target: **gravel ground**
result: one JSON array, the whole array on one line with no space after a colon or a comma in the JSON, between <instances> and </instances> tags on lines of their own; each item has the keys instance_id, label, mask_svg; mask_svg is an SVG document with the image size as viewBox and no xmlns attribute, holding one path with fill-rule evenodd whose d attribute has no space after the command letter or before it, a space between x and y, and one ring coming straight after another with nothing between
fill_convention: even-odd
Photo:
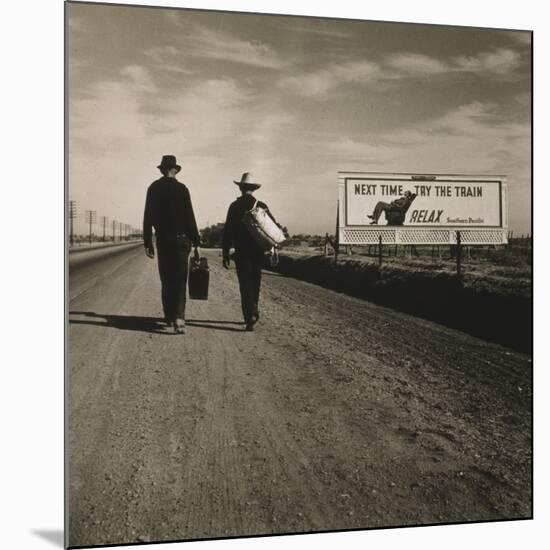
<instances>
[{"instance_id":1,"label":"gravel ground","mask_svg":"<svg viewBox=\"0 0 550 550\"><path fill-rule=\"evenodd\" d=\"M161 324L160 287L156 266L139 248L85 266L71 273L69 316L69 541L72 546L397 526L531 517L531 358L472 336L300 281L270 273L264 273L260 321L254 333L243 332L235 270L223 271L218 251L206 251L212 270L209 302L189 301L187 335L176 335Z\"/></svg>"}]
</instances>

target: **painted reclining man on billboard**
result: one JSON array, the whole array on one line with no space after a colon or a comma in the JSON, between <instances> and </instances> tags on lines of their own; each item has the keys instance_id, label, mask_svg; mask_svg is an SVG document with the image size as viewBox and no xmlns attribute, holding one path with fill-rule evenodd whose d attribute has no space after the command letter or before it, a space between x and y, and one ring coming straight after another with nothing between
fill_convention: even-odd
<instances>
[{"instance_id":1,"label":"painted reclining man on billboard","mask_svg":"<svg viewBox=\"0 0 550 550\"><path fill-rule=\"evenodd\" d=\"M406 191L403 196L389 203L380 201L376 204L372 215L367 215L371 220L370 225L377 224L382 212L384 212L387 220L387 225L394 226L403 225L405 219L405 215L410 206L417 195L409 191Z\"/></svg>"}]
</instances>

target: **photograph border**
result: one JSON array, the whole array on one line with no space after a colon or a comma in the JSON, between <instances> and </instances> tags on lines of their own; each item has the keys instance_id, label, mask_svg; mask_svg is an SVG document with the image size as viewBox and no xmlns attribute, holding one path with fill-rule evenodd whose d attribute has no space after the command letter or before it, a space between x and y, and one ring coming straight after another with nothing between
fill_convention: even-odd
<instances>
[{"instance_id":1,"label":"photograph border","mask_svg":"<svg viewBox=\"0 0 550 550\"><path fill-rule=\"evenodd\" d=\"M9 162L5 167L5 181L20 181L19 169L31 159L41 170L30 186L7 185L7 204L25 204L25 216L34 223L22 223L17 208L7 209L6 227L17 228L17 238L7 239L5 257L17 259L17 269L4 269L4 321L9 335L3 347L5 386L8 390L2 404L6 425L4 514L7 519L3 541L7 548L41 548L61 545L64 493L62 489L64 432L63 371L60 365L65 355L65 258L66 224L64 206L65 188L59 182L64 176L64 85L63 0L30 0L5 6L5 41L10 48L5 60L7 72L18 76L5 82L5 133L10 136ZM331 549L344 545L351 548L377 547L419 550L489 545L511 550L528 544L536 548L546 535L550 501L550 475L544 467L550 460L546 421L550 413L550 404L543 391L550 383L550 374L542 368L549 355L544 322L550 309L550 291L544 282L550 278L549 256L541 249L536 255L533 250L534 363L534 432L536 436L533 483L535 514L532 520L450 525L420 529L404 527L398 529L316 534L260 539L164 543L183 550L244 548L262 550L273 547ZM365 5L348 0L329 5L312 1L256 0L255 8L266 14L281 15L277 10L292 11L291 16L391 22L516 30L533 29L532 54L532 184L531 229L541 247L550 230L543 206L550 203L550 189L542 183L550 176L547 150L550 143L550 130L542 123L550 117L550 109L545 99L550 96L550 80L543 64L550 51L550 24L540 3L528 0L518 5L501 5L497 11L492 3L467 0L444 8L433 0L420 0L414 3L401 0ZM20 306L27 301L26 279L21 273L34 273L40 264L40 288L32 306L48 319L33 335L31 346L28 331L15 328L28 326L27 312ZM166 0L161 7L221 11L253 13L247 0L187 0ZM22 254L22 243L37 242L36 226L40 224L48 243L34 255ZM25 21L25 40L21 40L21 21ZM21 403L33 403L26 411ZM123 0L116 4L130 5ZM42 79L37 89L37 77Z\"/></svg>"},{"instance_id":2,"label":"photograph border","mask_svg":"<svg viewBox=\"0 0 550 550\"><path fill-rule=\"evenodd\" d=\"M132 542L116 544L78 545L69 546L68 534L69 516L68 495L69 477L67 448L68 450L68 352L69 348L68 335L69 268L68 217L64 217L64 260L65 273L64 284L65 290L64 327L65 341L64 378L65 398L64 411L64 457L65 484L64 497L64 526L65 546L72 549L85 548L104 548L136 546L149 546L159 544L185 544L186 549L190 543L209 543L271 539L303 537L395 531L425 528L467 527L474 525L490 525L528 522L534 519L534 389L531 401L531 480L531 517L488 520L476 520L459 522L425 523L406 525L389 525L381 527L372 527L310 531L302 531L234 536L179 539L164 541ZM319 19L333 21L356 21L397 25L429 26L498 31L527 32L531 34L531 164L531 235L533 242L531 253L533 267L531 283L533 287L534 267L534 127L534 94L533 90L534 74L534 31L531 29L443 23L435 23L335 16L239 10L221 8L172 6L149 3L127 3L123 1L64 0L64 190L64 211L68 212L69 188L69 156L68 152L69 134L69 84L68 80L69 50L68 6L81 4L88 5L107 6L229 14L276 16L295 18ZM484 176L489 182L499 182L499 198L502 203L502 195L507 193L507 176L496 174ZM509 214L507 209L502 224L502 207L500 208L501 226L481 226L486 230L496 230L507 231ZM532 318L534 322L534 294L531 303ZM347 171L337 173L339 180L341 174L351 174ZM530 376L534 377L534 361ZM436 174L440 176L450 176L455 174ZM338 195L342 185L338 182ZM381 225L378 230L387 228ZM469 174L458 174L461 177ZM410 173L402 173L410 177ZM451 179L447 181L463 181ZM337 210L343 209L341 204ZM532 339L534 345L534 329ZM341 222L338 231L342 229Z\"/></svg>"},{"instance_id":3,"label":"photograph border","mask_svg":"<svg viewBox=\"0 0 550 550\"><path fill-rule=\"evenodd\" d=\"M467 527L477 525L486 525L524 523L534 520L535 465L534 448L534 359L531 372L533 395L531 402L531 512L529 517L521 518L434 523L426 523L407 525L389 525L381 527L372 527L310 531L303 531L251 535L179 539L164 541L132 542L116 544L78 545L68 546L68 532L69 518L68 495L69 477L67 448L68 450L68 351L69 271L68 216L64 218L64 298L66 302L64 309L64 341L65 345L64 366L64 389L65 393L64 414L64 465L65 479L64 502L64 526L65 546L72 549L85 548L103 548L173 544L185 544L187 549L194 543L205 543L259 541L263 539L273 539L273 544L278 538L323 537L327 535L356 534L378 532L416 530L423 527L430 528ZM64 207L64 211L68 212L69 188L69 156L68 152L69 134L69 84L68 80L69 48L68 5L90 5L107 6L229 14L256 15L344 21L356 21L397 25L430 26L498 31L527 32L531 33L531 146L530 150L531 164L531 219L530 226L533 245L531 252L532 275L531 280L532 292L534 277L534 200L535 196L534 181L534 51L535 33L533 29L447 23L437 23L319 15L241 10L222 7L193 7L148 3L136 3L123 1L64 0ZM487 181L499 183L499 199L502 204L502 195L507 193L507 176L498 174L486 175ZM502 205L500 209L501 224L497 226L480 226L486 230L508 231L509 212L507 208L502 225ZM532 318L534 322L534 293L532 293L531 308ZM535 333L533 329L531 354L533 356ZM339 179L341 174L352 174L346 171L337 173ZM338 196L343 188L338 182ZM450 176L455 174L435 174L439 176ZM463 181L451 179L437 181ZM341 204L338 208L339 214L342 209ZM419 229L432 226L418 226ZM378 230L387 228L381 225ZM349 178L345 177L345 186ZM469 174L458 174L461 177ZM410 176L410 172L402 174ZM445 229L453 230L452 226ZM341 222L338 231L342 229ZM347 209L345 215L347 220Z\"/></svg>"}]
</instances>

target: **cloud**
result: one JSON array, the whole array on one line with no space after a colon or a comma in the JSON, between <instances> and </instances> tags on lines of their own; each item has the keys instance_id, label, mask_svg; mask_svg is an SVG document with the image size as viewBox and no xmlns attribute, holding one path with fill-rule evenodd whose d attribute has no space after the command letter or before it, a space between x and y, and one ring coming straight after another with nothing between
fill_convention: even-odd
<instances>
[{"instance_id":1,"label":"cloud","mask_svg":"<svg viewBox=\"0 0 550 550\"><path fill-rule=\"evenodd\" d=\"M330 148L331 152L344 162L356 161L359 160L371 166L385 164L392 161L395 157L395 147L387 143L374 142L365 140L355 139L345 136L338 139L330 144Z\"/></svg>"},{"instance_id":2,"label":"cloud","mask_svg":"<svg viewBox=\"0 0 550 550\"><path fill-rule=\"evenodd\" d=\"M87 150L106 153L114 148L134 150L134 142L139 139L148 139L150 144L176 142L188 153L200 155L206 153L215 157L218 145L226 150L231 148L233 144L264 142L279 135L280 129L294 122L294 117L271 96L263 96L247 82L229 78L188 79L183 86L176 89L159 86L152 77L150 70L142 65L133 64L122 67L117 78L97 82L85 94L74 96L71 102L71 138L87 143Z\"/></svg>"},{"instance_id":3,"label":"cloud","mask_svg":"<svg viewBox=\"0 0 550 550\"><path fill-rule=\"evenodd\" d=\"M75 71L83 69L87 69L91 67L91 63L87 60L79 58L74 55L70 56L68 62L70 75L73 76Z\"/></svg>"},{"instance_id":4,"label":"cloud","mask_svg":"<svg viewBox=\"0 0 550 550\"><path fill-rule=\"evenodd\" d=\"M394 86L399 81L438 76L451 78L459 74L474 74L483 77L505 77L514 73L521 66L521 55L516 51L506 48L499 48L490 51L482 52L476 56L461 56L443 60L434 57L412 52L403 52L387 55L379 62L364 60L353 60L343 64L331 64L316 70L296 75L283 77L279 82L279 86L300 95L320 100L328 100L332 92L346 85L355 84L370 86L376 85L381 90L390 85Z\"/></svg>"},{"instance_id":5,"label":"cloud","mask_svg":"<svg viewBox=\"0 0 550 550\"><path fill-rule=\"evenodd\" d=\"M384 69L386 69L384 76L390 78L406 78L418 76L429 76L439 74L446 74L450 76L454 73L470 73L484 76L507 75L518 69L521 64L521 56L519 52L508 48L497 48L489 51L481 52L475 56L455 56L446 61L429 56L415 53L402 53L389 55L385 59Z\"/></svg>"},{"instance_id":6,"label":"cloud","mask_svg":"<svg viewBox=\"0 0 550 550\"><path fill-rule=\"evenodd\" d=\"M175 46L171 45L164 46L151 48L145 51L145 54L152 58L155 61L160 62L167 56L171 57L179 55L181 52Z\"/></svg>"},{"instance_id":7,"label":"cloud","mask_svg":"<svg viewBox=\"0 0 550 550\"><path fill-rule=\"evenodd\" d=\"M482 74L490 74L503 75L511 73L519 67L521 62L521 57L519 53L513 50L506 48L500 48L492 51L480 53L478 56L470 57L461 56L453 58L454 67L452 69L458 71L468 72Z\"/></svg>"},{"instance_id":8,"label":"cloud","mask_svg":"<svg viewBox=\"0 0 550 550\"><path fill-rule=\"evenodd\" d=\"M129 65L122 68L117 79L97 82L85 95L71 99L69 106L70 112L70 127L69 131L70 143L79 147L74 150L90 153L91 157L125 147L126 143L145 138L147 126L146 117L141 108L144 97L157 91L146 68L136 65ZM76 154L71 157L76 159Z\"/></svg>"},{"instance_id":9,"label":"cloud","mask_svg":"<svg viewBox=\"0 0 550 550\"><path fill-rule=\"evenodd\" d=\"M396 71L400 75L407 76L440 74L441 73L449 72L450 68L448 64L429 56L415 53L399 53L390 55L386 57L386 66Z\"/></svg>"},{"instance_id":10,"label":"cloud","mask_svg":"<svg viewBox=\"0 0 550 550\"><path fill-rule=\"evenodd\" d=\"M328 24L321 20L314 18L303 20L294 20L284 19L281 24L284 26L284 31L295 33L302 35L305 33L323 37L323 38L340 40L344 39L348 39L352 36L349 32L333 27L331 23Z\"/></svg>"},{"instance_id":11,"label":"cloud","mask_svg":"<svg viewBox=\"0 0 550 550\"><path fill-rule=\"evenodd\" d=\"M135 217L141 212L144 188L157 174L155 167L163 154L176 154L183 162L182 178L204 182L192 194L198 205L198 216L204 223L203 214L215 219L223 219L224 209L233 196L234 186L224 187L221 196L212 201L212 192L220 193L220 188L211 185L230 174L237 176L248 167L277 167L287 162L277 152L277 143L285 138L283 130L293 124L294 117L270 97L266 98L244 81L229 78L191 79L178 91L157 85L148 69L140 65L125 65L114 78L97 82L84 93L72 96L70 102L69 152L70 156L69 171L71 198L114 218L140 223Z\"/></svg>"},{"instance_id":12,"label":"cloud","mask_svg":"<svg viewBox=\"0 0 550 550\"><path fill-rule=\"evenodd\" d=\"M127 65L120 70L120 74L128 80L132 89L131 91L152 93L158 91L151 77L148 69L140 65Z\"/></svg>"},{"instance_id":13,"label":"cloud","mask_svg":"<svg viewBox=\"0 0 550 550\"><path fill-rule=\"evenodd\" d=\"M174 136L179 136L180 143L185 143L185 149L190 153L208 150L215 151L216 143L229 139L233 136L238 135L240 123L246 117L240 118L241 112L254 96L253 91L231 79L208 79L192 85L183 93L171 98L166 98L163 102L159 120L169 128Z\"/></svg>"},{"instance_id":14,"label":"cloud","mask_svg":"<svg viewBox=\"0 0 550 550\"><path fill-rule=\"evenodd\" d=\"M364 167L375 164L391 171L448 172L467 173L510 173L525 179L529 174L530 128L529 123L512 123L502 119L494 105L477 102L473 102L458 107L412 128L405 127L378 134L376 138L346 137L328 147L331 154Z\"/></svg>"},{"instance_id":15,"label":"cloud","mask_svg":"<svg viewBox=\"0 0 550 550\"><path fill-rule=\"evenodd\" d=\"M278 54L266 44L244 40L219 31L214 31L205 27L197 27L194 32L186 40L186 53L202 57L251 65L271 69L280 69L286 66L286 62L280 58Z\"/></svg>"},{"instance_id":16,"label":"cloud","mask_svg":"<svg viewBox=\"0 0 550 550\"><path fill-rule=\"evenodd\" d=\"M424 130L429 130L430 134L441 135L441 134L474 137L479 137L498 127L491 123L495 116L491 113L491 105L478 102L473 102L454 109L424 125Z\"/></svg>"},{"instance_id":17,"label":"cloud","mask_svg":"<svg viewBox=\"0 0 550 550\"><path fill-rule=\"evenodd\" d=\"M144 51L145 56L153 61L155 70L160 70L177 73L186 74L193 74L193 71L184 66L182 62L184 58L184 52L172 45L152 48Z\"/></svg>"},{"instance_id":18,"label":"cloud","mask_svg":"<svg viewBox=\"0 0 550 550\"><path fill-rule=\"evenodd\" d=\"M522 107L531 107L532 101L532 97L531 92L522 92L517 94L513 97L513 99L516 104Z\"/></svg>"},{"instance_id":19,"label":"cloud","mask_svg":"<svg viewBox=\"0 0 550 550\"><path fill-rule=\"evenodd\" d=\"M288 66L288 61L281 58L275 50L268 45L259 41L253 41L245 40L219 30L213 30L203 25L192 23L180 17L179 13L167 10L165 15L168 21L177 26L180 30L178 42L182 45L181 49L187 55L210 59L255 66L267 69L281 69Z\"/></svg>"},{"instance_id":20,"label":"cloud","mask_svg":"<svg viewBox=\"0 0 550 550\"><path fill-rule=\"evenodd\" d=\"M256 117L254 115L252 124L248 124L248 137L251 141L258 142L268 142L276 138L282 129L291 125L294 121L294 117L289 113L282 111L278 112L268 112L265 114L258 112Z\"/></svg>"},{"instance_id":21,"label":"cloud","mask_svg":"<svg viewBox=\"0 0 550 550\"><path fill-rule=\"evenodd\" d=\"M518 31L514 32L510 32L510 35L513 40L517 43L524 45L531 46L532 40L532 36L530 31Z\"/></svg>"},{"instance_id":22,"label":"cloud","mask_svg":"<svg viewBox=\"0 0 550 550\"><path fill-rule=\"evenodd\" d=\"M279 81L279 86L284 89L288 89L300 95L311 97L323 100L329 98L332 91L343 84L348 84L367 83L375 80L379 78L380 68L378 64L367 61L352 61L342 64L332 64L319 70L296 76L289 76L285 77Z\"/></svg>"},{"instance_id":23,"label":"cloud","mask_svg":"<svg viewBox=\"0 0 550 550\"><path fill-rule=\"evenodd\" d=\"M78 33L87 33L88 31L85 21L83 17L78 17L74 15L69 15L68 22L69 30L71 34Z\"/></svg>"}]
</instances>

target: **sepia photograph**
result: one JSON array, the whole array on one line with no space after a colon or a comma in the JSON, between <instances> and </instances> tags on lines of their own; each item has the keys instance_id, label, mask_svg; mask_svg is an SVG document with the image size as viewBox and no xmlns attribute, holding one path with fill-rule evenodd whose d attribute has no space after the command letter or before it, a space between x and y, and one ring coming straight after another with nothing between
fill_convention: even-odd
<instances>
[{"instance_id":1,"label":"sepia photograph","mask_svg":"<svg viewBox=\"0 0 550 550\"><path fill-rule=\"evenodd\" d=\"M529 28L510 29L327 17L71 1L65 2L65 243L66 251L65 464L66 546L70 548L496 522L533 519L533 229L532 134L533 33Z\"/></svg>"}]
</instances>

